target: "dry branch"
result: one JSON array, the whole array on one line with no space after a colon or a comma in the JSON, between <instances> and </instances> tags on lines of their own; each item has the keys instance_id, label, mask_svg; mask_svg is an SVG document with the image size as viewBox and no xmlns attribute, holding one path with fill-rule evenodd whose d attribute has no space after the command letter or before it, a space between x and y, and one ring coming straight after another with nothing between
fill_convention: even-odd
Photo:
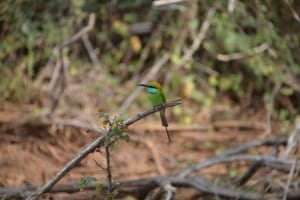
<instances>
[{"instance_id":1,"label":"dry branch","mask_svg":"<svg viewBox=\"0 0 300 200\"><path fill-rule=\"evenodd\" d=\"M173 67L171 72L169 72L166 78L166 82L169 82L174 71L178 70L178 69L192 59L192 57L197 50L198 50L204 39L209 28L214 15L216 11L216 7L214 6L212 6L208 11L204 20L197 35L192 44L189 48L181 58L178 63Z\"/></svg>"},{"instance_id":2,"label":"dry branch","mask_svg":"<svg viewBox=\"0 0 300 200\"><path fill-rule=\"evenodd\" d=\"M237 161L250 161L259 162L261 161L265 163L263 164L272 168L276 169L278 165L282 165L289 166L293 164L295 160L293 159L288 159L280 158L269 156L261 156L241 155L235 155L237 156L223 157L216 157L192 166L182 171L179 176L181 177L185 177L187 176L193 172L201 170L201 169L213 166L217 164L232 162ZM300 169L300 164L298 164L296 169Z\"/></svg>"},{"instance_id":3,"label":"dry branch","mask_svg":"<svg viewBox=\"0 0 300 200\"><path fill-rule=\"evenodd\" d=\"M58 46L57 45L57 49L61 49L67 46L68 46L76 41L80 39L86 34L91 31L94 27L96 19L96 17L95 13L91 13L89 16L89 18L87 26L83 27L82 29L69 39L62 44Z\"/></svg>"},{"instance_id":4,"label":"dry branch","mask_svg":"<svg viewBox=\"0 0 300 200\"><path fill-rule=\"evenodd\" d=\"M264 165L276 169L276 165L273 164L285 165L290 168L290 177L295 171L300 169L300 165L294 160L267 156L233 155L242 152L260 145L273 145L286 144L286 139L280 138L277 139L273 139L254 141L240 147L231 150L217 157L209 159L203 162L186 168L174 175L164 176L128 181L119 181L118 190L120 193L135 194L139 193L139 198L145 198L149 192L156 188L160 188L166 191L166 197L172 197L174 192L175 192L173 187L191 187L197 190L197 191L216 196L228 198L241 199L278 199L284 197L286 194L286 199L295 199L295 196L298 197L296 193L292 193L287 190L285 194L282 193L274 194L259 194L252 192L242 190L238 191L232 189L216 186L198 176L188 177L191 172L225 162L244 161L255 161L253 162L263 161ZM4 189L0 190L0 197L24 197L29 195L31 191L38 189L31 186L27 188ZM73 193L79 191L80 187L79 183L75 184L71 184L57 185L52 188L53 184L47 191L52 193L63 192ZM87 186L85 189L90 190L95 190L96 186L100 184L104 185L106 188L110 186L106 184L108 183L98 182ZM129 125L138 120L137 116L127 120L126 124ZM147 115L145 114L155 112L154 109L139 114L141 118ZM291 178L289 178L289 186L291 183ZM174 101L173 104L167 106L174 105ZM28 197L29 200L32 197Z\"/></svg>"},{"instance_id":5,"label":"dry branch","mask_svg":"<svg viewBox=\"0 0 300 200\"><path fill-rule=\"evenodd\" d=\"M267 195L263 197L259 194L247 191L236 191L232 189L222 187L218 187L213 185L209 182L205 180L200 177L196 176L188 178L180 178L172 176L156 176L158 177L147 178L135 180L127 180L119 181L118 189L119 193L128 194L137 194L138 192L139 199L145 199L148 193L156 188L160 188L162 182L168 183L172 187L188 187L193 188L200 192L203 192L208 194L227 198L242 199L252 200L263 199L278 199L283 195ZM25 197L32 191L37 188L34 186L27 186L29 187L14 188L4 189L0 189L0 197L5 197L3 196L14 198ZM72 182L70 183L57 185L48 192L55 193L59 193L63 192L72 193L76 193L80 191L80 182ZM95 182L85 187L85 190L90 190L95 191L96 185L103 185L105 190L107 188L107 184L104 182ZM295 193L288 193L287 198L288 200L295 197Z\"/></svg>"},{"instance_id":6,"label":"dry branch","mask_svg":"<svg viewBox=\"0 0 300 200\"><path fill-rule=\"evenodd\" d=\"M247 52L240 52L227 55L223 54L219 54L218 53L217 58L219 61L228 62L233 60L237 60L241 59L261 53L265 51L269 48L269 44L268 43L264 43L251 49Z\"/></svg>"},{"instance_id":7,"label":"dry branch","mask_svg":"<svg viewBox=\"0 0 300 200\"><path fill-rule=\"evenodd\" d=\"M103 135L99 137L85 148L77 155L62 168L55 176L37 191L28 197L27 200L31 200L35 199L40 195L43 193L47 192L63 177L71 170L77 165L79 164L81 160L87 156L88 154L92 152L104 142L106 137L109 137L111 133L111 130L107 131L109 132L103 133ZM178 105L182 103L181 100L175 100L167 102L163 105L150 109L144 112L142 112L131 118L123 122L123 126L127 127L139 120L151 114L167 107L172 107Z\"/></svg>"}]
</instances>

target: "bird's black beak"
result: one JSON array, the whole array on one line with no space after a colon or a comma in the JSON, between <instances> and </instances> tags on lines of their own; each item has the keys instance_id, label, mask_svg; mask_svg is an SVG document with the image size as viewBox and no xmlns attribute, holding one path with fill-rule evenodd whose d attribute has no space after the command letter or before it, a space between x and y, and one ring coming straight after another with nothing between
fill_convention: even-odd
<instances>
[{"instance_id":1,"label":"bird's black beak","mask_svg":"<svg viewBox=\"0 0 300 200\"><path fill-rule=\"evenodd\" d=\"M149 87L149 85L143 84L139 84L136 86Z\"/></svg>"}]
</instances>

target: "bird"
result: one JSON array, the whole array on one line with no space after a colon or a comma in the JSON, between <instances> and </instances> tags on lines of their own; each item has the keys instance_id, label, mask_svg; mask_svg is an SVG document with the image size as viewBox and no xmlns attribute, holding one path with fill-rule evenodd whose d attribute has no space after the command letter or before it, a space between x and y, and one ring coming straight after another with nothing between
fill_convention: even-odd
<instances>
[{"instance_id":1,"label":"bird","mask_svg":"<svg viewBox=\"0 0 300 200\"><path fill-rule=\"evenodd\" d=\"M161 87L160 83L152 81L146 84L140 84L137 86L142 86L146 88L148 95L148 97L153 107L155 107L164 104L166 101L164 94ZM171 143L171 138L167 128L168 127L168 123L165 114L165 109L164 107L161 111L160 109L160 115L162 126L164 126L167 134L169 143Z\"/></svg>"}]
</instances>

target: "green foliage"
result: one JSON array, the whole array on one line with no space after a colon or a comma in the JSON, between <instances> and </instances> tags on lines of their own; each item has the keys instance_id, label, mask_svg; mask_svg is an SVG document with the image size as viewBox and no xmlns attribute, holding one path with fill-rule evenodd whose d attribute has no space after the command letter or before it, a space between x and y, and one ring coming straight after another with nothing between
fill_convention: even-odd
<instances>
[{"instance_id":1,"label":"green foliage","mask_svg":"<svg viewBox=\"0 0 300 200\"><path fill-rule=\"evenodd\" d=\"M208 108L225 93L235 100L242 101L246 95L262 97L266 94L271 94L273 87L278 81L282 81L283 85L275 101L282 97L290 98L295 107L300 107L297 98L297 93L293 87L285 83L285 72L290 72L296 77L300 75L299 38L299 25L294 18L289 8L284 1L236 1L234 12L228 12L227 7L228 1L217 1L218 8L211 22L210 26L200 47L193 55L192 59L176 71L172 71L172 65L178 65L182 57L195 40L204 21L208 8L213 5L213 1L199 1L191 6L187 3L175 10L158 10L151 6L152 0L140 0L110 1L106 0L74 1L50 1L40 2L35 0L21 1L8 0L0 2L1 28L0 59L1 63L0 96L4 99L25 101L32 98L35 93L34 82L41 71L52 55L52 51L55 46L67 40L86 25L89 12L94 12L96 16L96 23L94 28L89 34L92 45L100 53L96 55L107 76L118 86L134 77L148 72L149 68L166 52L171 53L171 61L162 68L157 79L162 81L171 72L170 88L166 93L172 96L181 96L194 102L202 108ZM68 55L70 59L71 72L89 62L88 55L80 40L68 48ZM132 24L140 22L151 22L153 26L151 32L144 34L133 34L130 28ZM230 56L235 53L243 53L245 57L227 62L217 60L219 54ZM266 42L270 49L259 53L250 55L254 48ZM188 114L184 113L184 118L185 123L191 122ZM107 97L107 103L112 103L111 97ZM274 106L279 108L283 106L275 102ZM117 125L115 133L122 132ZM293 4L296 10L300 6ZM253 87L250 95L248 89ZM102 121L107 125L109 121ZM98 86L94 85L99 89L102 85Z\"/></svg>"},{"instance_id":2,"label":"green foliage","mask_svg":"<svg viewBox=\"0 0 300 200\"><path fill-rule=\"evenodd\" d=\"M107 128L111 128L111 136L107 138L106 142L109 143L116 141L118 139L124 140L127 142L129 142L130 137L123 132L127 130L127 127L124 126L123 121L122 119L117 119L111 120L108 113L103 111L99 111L98 114L99 117L101 121L102 119L102 124L107 130Z\"/></svg>"},{"instance_id":3,"label":"green foliage","mask_svg":"<svg viewBox=\"0 0 300 200\"><path fill-rule=\"evenodd\" d=\"M107 200L115 200L117 195L119 194L119 191L116 189L114 189L109 195L107 198Z\"/></svg>"},{"instance_id":4,"label":"green foliage","mask_svg":"<svg viewBox=\"0 0 300 200\"><path fill-rule=\"evenodd\" d=\"M105 186L101 184L97 184L96 187L96 191L103 191L104 187Z\"/></svg>"},{"instance_id":5,"label":"green foliage","mask_svg":"<svg viewBox=\"0 0 300 200\"><path fill-rule=\"evenodd\" d=\"M86 187L90 184L96 181L97 179L93 177L84 177L80 179L80 183L79 187L81 191L85 189L85 187Z\"/></svg>"},{"instance_id":6,"label":"green foliage","mask_svg":"<svg viewBox=\"0 0 300 200\"><path fill-rule=\"evenodd\" d=\"M229 177L232 178L234 178L238 176L238 172L237 169L233 168L231 169L230 169L229 173Z\"/></svg>"}]
</instances>

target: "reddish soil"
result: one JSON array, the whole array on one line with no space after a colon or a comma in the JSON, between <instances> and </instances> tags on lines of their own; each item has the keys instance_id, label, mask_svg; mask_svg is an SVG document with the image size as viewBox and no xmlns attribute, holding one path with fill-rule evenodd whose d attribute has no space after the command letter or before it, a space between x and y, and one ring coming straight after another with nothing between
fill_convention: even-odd
<instances>
[{"instance_id":1,"label":"reddish soil","mask_svg":"<svg viewBox=\"0 0 300 200\"><path fill-rule=\"evenodd\" d=\"M167 142L167 138L164 130L157 121L149 123L139 122L131 126L128 132L132 139L129 142L121 141L117 143L113 149L111 162L113 175L113 179L132 179L173 173L190 165L190 164L200 162L210 157L227 149L235 147L245 142L255 139L260 138L264 136L262 125L258 127L259 121L253 121L246 130L240 128L245 122L230 120L232 121L220 121L216 122L214 127L203 128L207 130L193 130L192 125L177 125L170 123L169 127L173 141L170 145ZM6 126L13 122L17 122L24 116L24 112L12 112L8 110L0 112L0 117L2 125L1 133L0 160L0 185L3 187L14 187L28 184L41 185L51 178L57 171L97 136L95 133L87 133L83 130L77 130L73 128L41 125L41 126L14 125ZM105 153L101 151L92 153L65 177L60 182L66 182L79 179L86 176L92 176L98 179L105 179L106 173L95 164L95 161L105 166ZM205 170L209 176L226 175L228 170L226 165L220 165ZM211 125L207 122L203 122L201 126L205 127ZM239 170L243 170L240 166Z\"/></svg>"}]
</instances>

